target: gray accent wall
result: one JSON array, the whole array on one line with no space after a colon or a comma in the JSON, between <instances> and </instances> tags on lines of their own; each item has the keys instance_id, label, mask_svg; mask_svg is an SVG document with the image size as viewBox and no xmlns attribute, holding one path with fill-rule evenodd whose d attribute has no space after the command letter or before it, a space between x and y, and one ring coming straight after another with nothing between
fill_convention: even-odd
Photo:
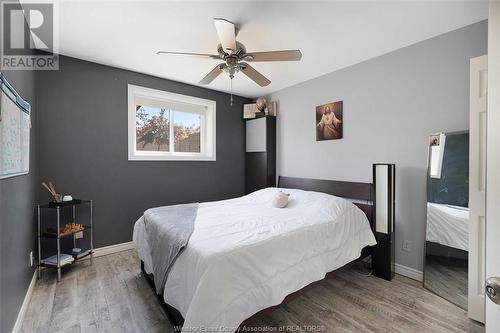
<instances>
[{"instance_id":1,"label":"gray accent wall","mask_svg":"<svg viewBox=\"0 0 500 333\"><path fill-rule=\"evenodd\" d=\"M34 268L30 267L29 256L30 250L36 253L34 213L35 188L37 171L35 137L37 110L35 103L35 71L3 71L7 79L24 99L32 104L32 122L33 126L30 135L30 169L29 174L0 180L0 309L0 332L11 332L34 273Z\"/></svg>"},{"instance_id":2,"label":"gray accent wall","mask_svg":"<svg viewBox=\"0 0 500 333\"><path fill-rule=\"evenodd\" d=\"M278 175L368 182L372 180L372 163L396 163L396 263L422 271L426 208L426 170L428 135L440 131L450 132L468 129L469 91L469 59L487 54L487 21L483 21L378 57L274 93L270 97L278 102ZM315 136L315 106L342 100L344 108L343 113L344 139L317 142ZM412 248L409 253L402 250L402 240L411 240Z\"/></svg>"},{"instance_id":3,"label":"gray accent wall","mask_svg":"<svg viewBox=\"0 0 500 333\"><path fill-rule=\"evenodd\" d=\"M242 105L250 100L235 96L233 107L229 106L230 98L228 94L68 57L61 56L59 71L37 73L37 107L40 113L38 124L39 131L38 146L40 153L39 180L52 180L62 194L70 194L74 197L94 200L94 238L96 247L101 247L131 241L134 223L146 209L157 206L184 203L210 201L235 197L244 194L244 173L245 131L242 116ZM132 84L216 101L217 161L128 161L127 140L127 84ZM49 195L40 185L37 189L37 198L41 201L48 201Z\"/></svg>"}]
</instances>

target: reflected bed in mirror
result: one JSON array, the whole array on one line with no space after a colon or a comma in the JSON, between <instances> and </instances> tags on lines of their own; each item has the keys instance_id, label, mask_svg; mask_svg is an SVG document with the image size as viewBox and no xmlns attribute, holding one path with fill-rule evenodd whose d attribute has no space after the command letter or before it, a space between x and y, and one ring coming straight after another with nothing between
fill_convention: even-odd
<instances>
[{"instance_id":1,"label":"reflected bed in mirror","mask_svg":"<svg viewBox=\"0 0 500 333\"><path fill-rule=\"evenodd\" d=\"M430 136L427 182L427 219L424 270L424 287L455 304L467 310L468 278L468 245L469 211L468 207L469 167L469 135L467 130L462 132L444 133L435 134Z\"/></svg>"}]
</instances>

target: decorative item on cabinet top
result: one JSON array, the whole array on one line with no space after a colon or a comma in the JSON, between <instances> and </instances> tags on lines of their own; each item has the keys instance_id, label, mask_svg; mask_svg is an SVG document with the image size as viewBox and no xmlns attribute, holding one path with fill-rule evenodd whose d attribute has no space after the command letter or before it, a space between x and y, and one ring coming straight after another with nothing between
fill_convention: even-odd
<instances>
[{"instance_id":1,"label":"decorative item on cabinet top","mask_svg":"<svg viewBox=\"0 0 500 333\"><path fill-rule=\"evenodd\" d=\"M244 104L243 111L243 119L249 119L258 118L267 115L277 117L277 103L272 101L268 102L262 97L257 99L256 103Z\"/></svg>"}]
</instances>

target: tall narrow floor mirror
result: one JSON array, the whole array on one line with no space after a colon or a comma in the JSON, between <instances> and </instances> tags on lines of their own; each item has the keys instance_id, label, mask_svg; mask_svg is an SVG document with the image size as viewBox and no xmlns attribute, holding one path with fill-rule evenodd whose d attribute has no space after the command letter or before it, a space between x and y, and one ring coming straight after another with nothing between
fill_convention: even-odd
<instances>
[{"instance_id":1,"label":"tall narrow floor mirror","mask_svg":"<svg viewBox=\"0 0 500 333\"><path fill-rule=\"evenodd\" d=\"M462 308L467 309L468 268L469 190L469 131L441 133L431 135L429 139L429 151L427 181L427 218L424 269L424 287Z\"/></svg>"}]
</instances>

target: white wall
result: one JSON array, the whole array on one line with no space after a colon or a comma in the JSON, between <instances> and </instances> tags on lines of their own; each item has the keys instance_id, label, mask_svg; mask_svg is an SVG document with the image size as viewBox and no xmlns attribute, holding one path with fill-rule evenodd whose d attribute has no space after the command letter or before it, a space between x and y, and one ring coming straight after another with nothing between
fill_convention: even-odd
<instances>
[{"instance_id":1,"label":"white wall","mask_svg":"<svg viewBox=\"0 0 500 333\"><path fill-rule=\"evenodd\" d=\"M388 162L397 164L396 223L396 263L421 270L425 229L427 143L429 134L441 131L454 131L468 129L469 83L469 59L487 53L487 21L475 24L326 75L274 93L269 98L278 101L278 175L340 180L372 182L371 165L377 162ZM344 138L340 140L315 142L315 106L339 100L343 100ZM402 251L401 246L404 238L413 242L411 252Z\"/></svg>"}]
</instances>

